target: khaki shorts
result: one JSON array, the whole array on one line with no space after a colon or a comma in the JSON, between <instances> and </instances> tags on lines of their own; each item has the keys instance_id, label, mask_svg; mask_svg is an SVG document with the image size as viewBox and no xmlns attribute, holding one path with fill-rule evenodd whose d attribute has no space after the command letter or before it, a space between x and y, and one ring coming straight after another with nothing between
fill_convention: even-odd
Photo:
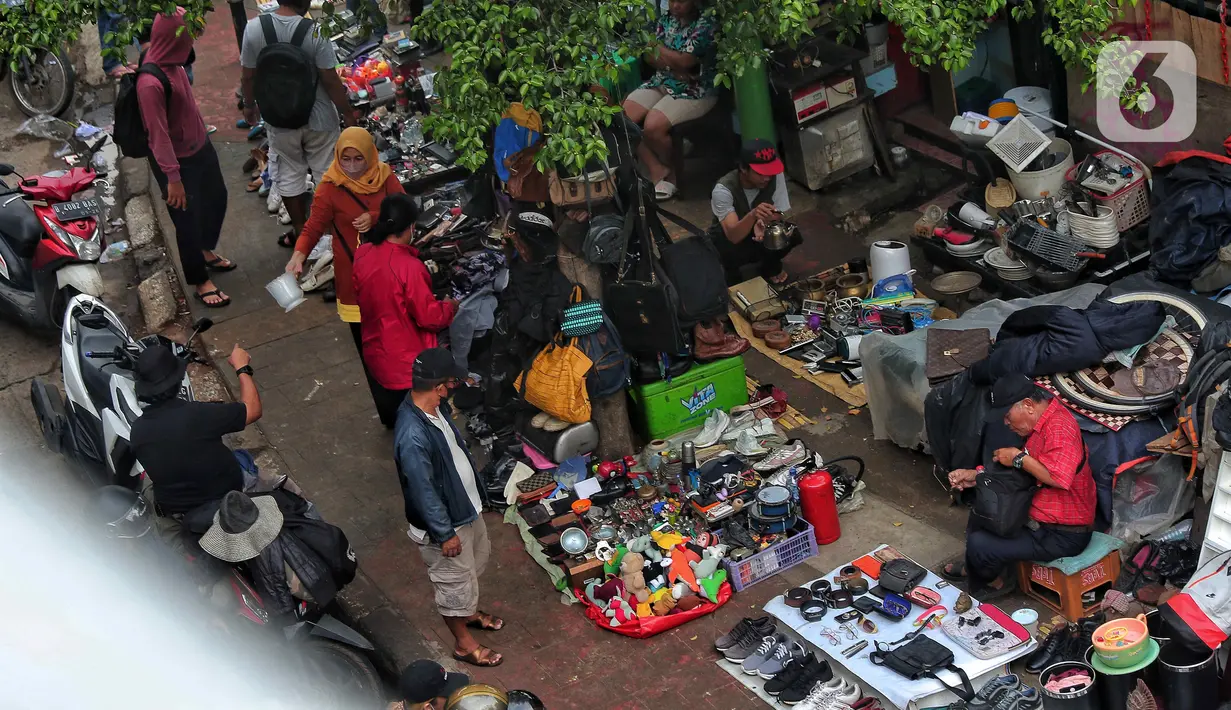
<instances>
[{"instance_id":1,"label":"khaki shorts","mask_svg":"<svg viewBox=\"0 0 1231 710\"><path fill-rule=\"evenodd\" d=\"M683 99L670 96L664 88L660 87L652 88L638 88L627 95L625 101L631 101L649 110L656 110L664 114L672 126L701 118L715 107L717 100L717 96L710 96L698 99Z\"/></svg>"},{"instance_id":2,"label":"khaki shorts","mask_svg":"<svg viewBox=\"0 0 1231 710\"><path fill-rule=\"evenodd\" d=\"M274 187L281 197L292 197L312 191L306 186L306 179L310 171L314 180L319 183L332 162L339 131L317 131L305 128L293 129L281 129L267 126L269 137L269 168Z\"/></svg>"},{"instance_id":3,"label":"khaki shorts","mask_svg":"<svg viewBox=\"0 0 1231 710\"><path fill-rule=\"evenodd\" d=\"M440 615L448 617L467 617L477 613L479 600L479 576L483 573L490 555L490 541L481 513L475 522L457 528L456 532L462 543L462 552L454 557L447 557L442 554L440 545L433 543L419 545L420 554L429 571L429 576L434 588L434 600Z\"/></svg>"}]
</instances>

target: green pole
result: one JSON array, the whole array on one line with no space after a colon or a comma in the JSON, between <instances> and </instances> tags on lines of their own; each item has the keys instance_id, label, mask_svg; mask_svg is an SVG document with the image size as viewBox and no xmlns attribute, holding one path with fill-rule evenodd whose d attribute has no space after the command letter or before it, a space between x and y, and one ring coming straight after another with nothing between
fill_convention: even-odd
<instances>
[{"instance_id":1,"label":"green pole","mask_svg":"<svg viewBox=\"0 0 1231 710\"><path fill-rule=\"evenodd\" d=\"M734 79L733 84L736 106L742 140L758 138L776 142L776 135L771 107L769 85L765 63L761 62L756 68L748 67L741 76Z\"/></svg>"}]
</instances>

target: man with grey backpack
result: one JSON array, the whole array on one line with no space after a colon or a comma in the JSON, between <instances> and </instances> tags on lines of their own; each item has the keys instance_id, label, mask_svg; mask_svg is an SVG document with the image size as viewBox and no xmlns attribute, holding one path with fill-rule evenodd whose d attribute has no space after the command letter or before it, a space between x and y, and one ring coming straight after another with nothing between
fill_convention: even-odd
<instances>
[{"instance_id":1,"label":"man with grey backpack","mask_svg":"<svg viewBox=\"0 0 1231 710\"><path fill-rule=\"evenodd\" d=\"M320 34L319 26L305 17L310 5L309 0L278 0L278 10L251 19L245 28L241 53L241 80L246 119L251 126L263 119L269 136L270 162L276 164L274 188L282 198L292 222L294 235L301 233L307 218L309 200L307 182L309 172L318 181L332 163L334 147L340 132L338 115L347 126L354 126L355 121L346 90L336 72L337 56L332 40ZM282 245L292 248L292 242Z\"/></svg>"}]
</instances>

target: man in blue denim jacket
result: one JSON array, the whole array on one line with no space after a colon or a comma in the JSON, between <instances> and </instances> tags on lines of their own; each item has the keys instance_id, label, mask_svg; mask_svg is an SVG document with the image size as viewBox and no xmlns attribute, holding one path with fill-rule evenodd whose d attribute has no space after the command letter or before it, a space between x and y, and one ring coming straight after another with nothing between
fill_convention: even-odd
<instances>
[{"instance_id":1,"label":"man in blue denim jacket","mask_svg":"<svg viewBox=\"0 0 1231 710\"><path fill-rule=\"evenodd\" d=\"M435 605L455 639L454 658L478 666L498 666L503 657L475 640L468 629L499 630L505 622L478 609L479 591L478 580L490 556L490 543L481 513L482 505L474 462L461 436L452 423L448 394L468 374L445 348L434 348L422 351L413 362L411 395L400 405L395 430L395 458L404 498L409 537L417 544L434 588Z\"/></svg>"}]
</instances>

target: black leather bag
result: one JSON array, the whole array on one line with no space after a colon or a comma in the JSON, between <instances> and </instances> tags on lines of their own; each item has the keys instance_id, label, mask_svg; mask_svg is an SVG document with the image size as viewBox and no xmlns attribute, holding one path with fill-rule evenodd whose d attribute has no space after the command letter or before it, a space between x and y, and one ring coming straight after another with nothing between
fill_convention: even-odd
<instances>
[{"instance_id":1,"label":"black leather bag","mask_svg":"<svg viewBox=\"0 0 1231 710\"><path fill-rule=\"evenodd\" d=\"M683 227L692 236L672 241L667 235L661 221L653 219L653 228L661 231L660 243L665 244L661 249L663 266L675 287L678 296L679 318L681 325L687 327L723 316L727 311L728 297L723 266L716 248L708 235L681 217L657 207L655 212Z\"/></svg>"},{"instance_id":2,"label":"black leather bag","mask_svg":"<svg viewBox=\"0 0 1231 710\"><path fill-rule=\"evenodd\" d=\"M909 559L903 558L897 558L883 564L878 581L880 585L887 591L895 594L902 595L919 584L927 574L926 570Z\"/></svg>"},{"instance_id":3,"label":"black leather bag","mask_svg":"<svg viewBox=\"0 0 1231 710\"><path fill-rule=\"evenodd\" d=\"M1010 537L1022 529L1029 519L1029 511L1039 483L1025 471L994 465L977 476L974 499L970 514L975 525L1001 537Z\"/></svg>"},{"instance_id":4,"label":"black leather bag","mask_svg":"<svg viewBox=\"0 0 1231 710\"><path fill-rule=\"evenodd\" d=\"M966 701L973 699L975 694L970 679L962 669L954 664L954 656L952 650L929 637L920 635L895 649L882 651L888 645L877 643L878 650L868 656L875 665L882 665L913 681L928 678L934 679ZM936 671L948 670L958 675L961 682L960 687L951 686L937 676Z\"/></svg>"}]
</instances>

